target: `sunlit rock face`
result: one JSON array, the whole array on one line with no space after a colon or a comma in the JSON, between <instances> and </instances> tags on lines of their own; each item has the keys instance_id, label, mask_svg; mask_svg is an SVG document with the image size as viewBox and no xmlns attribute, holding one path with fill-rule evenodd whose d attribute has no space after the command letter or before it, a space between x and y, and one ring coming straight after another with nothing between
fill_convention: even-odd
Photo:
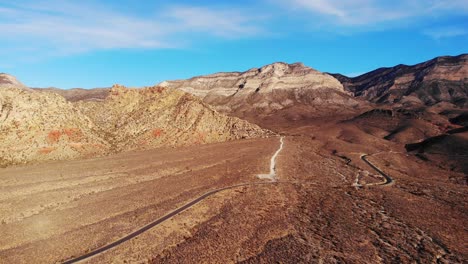
<instances>
[{"instance_id":1,"label":"sunlit rock face","mask_svg":"<svg viewBox=\"0 0 468 264\"><path fill-rule=\"evenodd\" d=\"M468 107L468 102L466 98L468 97L468 55L465 54L457 56L448 56L438 57L422 63L411 66L403 65L398 65L394 67L378 69L354 78L349 78L339 74L334 74L335 77L339 79L347 90L353 93L356 97L361 97L376 103L395 104L399 104L405 106L430 106L442 102L447 102L459 107Z\"/></svg>"},{"instance_id":2,"label":"sunlit rock face","mask_svg":"<svg viewBox=\"0 0 468 264\"><path fill-rule=\"evenodd\" d=\"M29 88L28 88L15 77L11 75L4 73L0 73L0 88L9 88L14 87L25 90L29 90Z\"/></svg>"}]
</instances>

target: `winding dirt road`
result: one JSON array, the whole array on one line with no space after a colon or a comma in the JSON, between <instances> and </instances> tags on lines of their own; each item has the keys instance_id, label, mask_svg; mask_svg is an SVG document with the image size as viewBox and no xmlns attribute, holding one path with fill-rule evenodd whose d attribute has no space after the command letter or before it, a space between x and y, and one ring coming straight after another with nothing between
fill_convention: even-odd
<instances>
[{"instance_id":1,"label":"winding dirt road","mask_svg":"<svg viewBox=\"0 0 468 264\"><path fill-rule=\"evenodd\" d=\"M367 158L370 155L368 154L363 154L362 156L361 154L361 159L367 164L380 174L384 179L384 181L380 183L372 184L365 184L368 185L382 185L380 186L387 185L391 185L394 181L390 176L385 173L376 166L370 162Z\"/></svg>"},{"instance_id":2,"label":"winding dirt road","mask_svg":"<svg viewBox=\"0 0 468 264\"><path fill-rule=\"evenodd\" d=\"M270 161L270 174L263 174L270 176L264 178L269 178L273 180L269 182L257 182L243 183L213 190L206 193L202 195L182 206L163 216L125 236L113 242L99 248L93 250L83 255L76 257L70 259L63 262L65 264L75 263L89 258L95 256L119 245L131 239L160 224L174 216L191 207L205 199L210 196L225 190L229 190L241 187L250 186L262 185L269 184L296 184L299 182L291 181L276 181L276 158L283 148L284 141L282 136L279 141L281 142L279 149L275 152Z\"/></svg>"}]
</instances>

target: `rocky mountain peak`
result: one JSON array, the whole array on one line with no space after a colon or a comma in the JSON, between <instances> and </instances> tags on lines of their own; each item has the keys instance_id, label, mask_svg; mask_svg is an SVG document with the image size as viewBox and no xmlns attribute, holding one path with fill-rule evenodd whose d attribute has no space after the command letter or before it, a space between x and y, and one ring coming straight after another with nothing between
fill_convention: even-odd
<instances>
[{"instance_id":1,"label":"rocky mountain peak","mask_svg":"<svg viewBox=\"0 0 468 264\"><path fill-rule=\"evenodd\" d=\"M117 92L121 91L121 92L126 90L128 89L124 86L119 84L115 84L111 87L110 91L111 93L113 92Z\"/></svg>"},{"instance_id":2,"label":"rocky mountain peak","mask_svg":"<svg viewBox=\"0 0 468 264\"><path fill-rule=\"evenodd\" d=\"M270 73L276 76L282 76L290 69L289 64L282 62L277 62L272 64L266 65L260 68L258 71L263 74L270 74Z\"/></svg>"},{"instance_id":3,"label":"rocky mountain peak","mask_svg":"<svg viewBox=\"0 0 468 264\"><path fill-rule=\"evenodd\" d=\"M275 77L280 77L291 74L301 75L305 75L309 73L319 73L319 72L307 66L300 62L290 64L283 62L276 62L271 64L266 65L260 68L253 68L247 72L253 73L251 72L256 73L256 75L266 78L274 76Z\"/></svg>"},{"instance_id":4,"label":"rocky mountain peak","mask_svg":"<svg viewBox=\"0 0 468 264\"><path fill-rule=\"evenodd\" d=\"M446 64L453 64L466 63L468 60L468 54L462 54L458 56L441 56L434 59L437 63Z\"/></svg>"},{"instance_id":5,"label":"rocky mountain peak","mask_svg":"<svg viewBox=\"0 0 468 264\"><path fill-rule=\"evenodd\" d=\"M20 82L17 78L11 75L4 73L0 73L0 86L3 87L17 87L21 88L26 87L25 85Z\"/></svg>"},{"instance_id":6,"label":"rocky mountain peak","mask_svg":"<svg viewBox=\"0 0 468 264\"><path fill-rule=\"evenodd\" d=\"M345 90L339 81L331 76L308 67L301 63L290 64L282 62L277 62L257 68L253 68L244 72L225 72L195 77L187 80L167 81L160 83L159 86L181 90L192 94L203 99L207 103L213 106L220 111L230 113L238 111L252 111L271 112L295 105L295 102L308 105L312 104L316 105L328 102L354 104L353 100Z\"/></svg>"}]
</instances>

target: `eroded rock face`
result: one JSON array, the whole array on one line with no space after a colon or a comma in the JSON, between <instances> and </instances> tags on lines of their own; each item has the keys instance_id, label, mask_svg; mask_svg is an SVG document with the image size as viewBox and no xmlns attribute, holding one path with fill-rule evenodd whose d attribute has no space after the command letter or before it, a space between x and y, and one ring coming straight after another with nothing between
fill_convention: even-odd
<instances>
[{"instance_id":1,"label":"eroded rock face","mask_svg":"<svg viewBox=\"0 0 468 264\"><path fill-rule=\"evenodd\" d=\"M381 68L376 70L354 78L349 78L339 74L333 75L340 80L347 90L351 91L355 96L365 98L373 102L380 103L394 103L407 106L418 105L424 105L429 106L441 102L448 102L461 107L467 107L468 103L467 99L468 95L468 54L453 57L449 56L439 57L429 61L412 66L400 65L389 68Z\"/></svg>"},{"instance_id":2,"label":"eroded rock face","mask_svg":"<svg viewBox=\"0 0 468 264\"><path fill-rule=\"evenodd\" d=\"M181 91L159 87L136 89L130 89L120 86L114 86L105 100L101 102L93 101L81 101L74 104L58 94L51 92L39 92L1 85L0 90L0 166L4 167L9 165L48 160L62 160L103 155L133 149L144 149L162 146L176 146L217 142L244 138L263 137L273 134L241 119L224 116L191 95Z\"/></svg>"},{"instance_id":3,"label":"eroded rock face","mask_svg":"<svg viewBox=\"0 0 468 264\"><path fill-rule=\"evenodd\" d=\"M163 87L173 88L188 92L203 99L203 101L212 105L218 110L229 113L240 111L253 111L270 112L299 104L336 104L355 105L356 101L350 97L348 92L346 92L340 82L330 75L319 72L300 63L289 64L285 63L275 63L258 68L254 68L244 72L219 73L196 77L187 80L167 81L158 84Z\"/></svg>"}]
</instances>

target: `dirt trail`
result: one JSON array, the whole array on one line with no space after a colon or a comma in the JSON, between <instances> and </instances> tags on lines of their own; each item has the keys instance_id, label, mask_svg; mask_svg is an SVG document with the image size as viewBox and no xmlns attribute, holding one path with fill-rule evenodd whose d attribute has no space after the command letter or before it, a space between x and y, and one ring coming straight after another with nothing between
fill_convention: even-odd
<instances>
[{"instance_id":1,"label":"dirt trail","mask_svg":"<svg viewBox=\"0 0 468 264\"><path fill-rule=\"evenodd\" d=\"M282 136L280 139L280 146L276 152L275 152L270 161L270 173L268 174L260 174L259 173L258 178L263 179L269 179L273 181L276 181L276 159L280 152L282 151L284 143L283 138Z\"/></svg>"}]
</instances>

